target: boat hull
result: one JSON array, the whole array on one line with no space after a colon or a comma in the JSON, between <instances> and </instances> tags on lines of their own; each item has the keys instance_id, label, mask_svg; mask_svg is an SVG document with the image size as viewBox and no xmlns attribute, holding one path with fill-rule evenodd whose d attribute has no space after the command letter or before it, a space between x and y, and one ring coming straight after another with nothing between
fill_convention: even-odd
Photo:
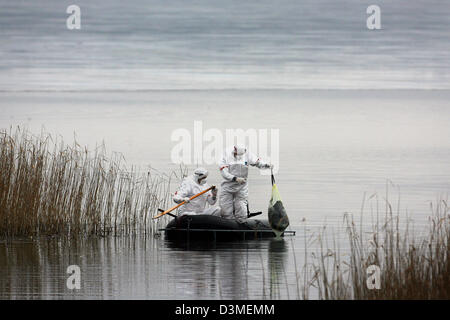
<instances>
[{"instance_id":1,"label":"boat hull","mask_svg":"<svg viewBox=\"0 0 450 320\"><path fill-rule=\"evenodd\" d=\"M236 221L210 215L184 215L170 221L164 230L166 239L171 240L180 240L184 241L195 240L221 241L236 240L245 240L265 238L272 238L276 236L272 230L267 220L249 219L243 223L239 223Z\"/></svg>"}]
</instances>

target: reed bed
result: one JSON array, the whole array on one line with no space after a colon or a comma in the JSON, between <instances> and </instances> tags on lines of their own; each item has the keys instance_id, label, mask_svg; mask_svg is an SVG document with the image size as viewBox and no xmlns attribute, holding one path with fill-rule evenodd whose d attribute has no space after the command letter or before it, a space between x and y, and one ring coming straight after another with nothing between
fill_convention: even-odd
<instances>
[{"instance_id":1,"label":"reed bed","mask_svg":"<svg viewBox=\"0 0 450 320\"><path fill-rule=\"evenodd\" d=\"M75 143L71 147L45 133L35 136L19 128L13 131L0 130L0 237L52 235L76 236L83 235L128 235L138 233L152 234L167 221L163 217L155 222L151 218L159 208L166 208L170 205L171 183L175 180L178 184L187 170L181 167L179 173L162 174L152 169L142 172L134 167L128 168L122 155L113 153L108 159L105 146L101 145L91 152ZM377 195L375 213L371 210L372 223L368 229L362 218L367 216L364 199L359 224L350 213L343 216L343 231L338 231L338 235L345 233L349 241L343 242L324 227L316 235L307 235L304 231L304 265L299 271L294 250L294 260L297 283L296 299L316 297L321 299L450 299L450 214L447 200L442 199L431 205L428 229L416 231L407 220L400 222L400 206L398 202L396 212L388 200L387 191L383 202L384 212L380 214ZM278 273L286 271L274 261L269 265L267 278L263 267L263 289L268 280L271 298L276 298L279 287ZM379 289L368 287L368 266L377 266L380 271ZM285 287L289 298L289 284L284 272ZM318 249L311 252L313 246Z\"/></svg>"},{"instance_id":2,"label":"reed bed","mask_svg":"<svg viewBox=\"0 0 450 320\"><path fill-rule=\"evenodd\" d=\"M335 237L323 228L314 239L318 249L308 255L312 261L306 263L297 278L305 281L297 281L297 290L302 292L302 297L308 299L311 289L318 293L318 299L353 299L357 300L376 299L450 299L450 211L446 200L440 200L430 206L433 213L429 216L428 225L419 232L411 227L409 220L401 222L400 213L393 213L393 209L386 196L386 209L383 217L377 214L372 223L370 232L364 229L362 221L363 213L361 211L361 222L357 223L352 215L346 213L343 220L346 233L348 237L347 247L343 250L337 242ZM379 288L374 287L375 283L371 276L375 273L368 266L378 266L380 271Z\"/></svg>"},{"instance_id":3,"label":"reed bed","mask_svg":"<svg viewBox=\"0 0 450 320\"><path fill-rule=\"evenodd\" d=\"M93 152L75 142L71 147L45 133L35 136L17 127L14 131L0 130L0 236L4 237L46 235L121 235L139 232L152 233L165 219L160 219L155 224L151 218L156 212L157 208L169 206L171 181L180 177L174 172L168 175L156 172L151 169L141 172L136 167L127 168L122 155L114 152L108 159L104 145L97 146Z\"/></svg>"}]
</instances>

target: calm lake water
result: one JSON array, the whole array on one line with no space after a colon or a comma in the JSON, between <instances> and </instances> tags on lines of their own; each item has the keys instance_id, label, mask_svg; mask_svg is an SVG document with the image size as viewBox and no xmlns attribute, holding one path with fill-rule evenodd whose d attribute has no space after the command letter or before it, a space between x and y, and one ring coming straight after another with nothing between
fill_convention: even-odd
<instances>
[{"instance_id":1,"label":"calm lake water","mask_svg":"<svg viewBox=\"0 0 450 320\"><path fill-rule=\"evenodd\" d=\"M374 1L342 0L223 1L219 0L172 1L120 0L97 1L77 0L82 15L81 30L66 29L67 2L57 0L21 1L0 0L0 130L20 125L36 135L43 130L71 144L75 136L78 143L91 149L104 141L108 152L122 152L129 166L168 172L179 166L170 159L175 142L170 139L174 132L183 128L193 136L196 121L201 122L203 134L210 129L223 133L228 129L279 130L279 169L276 175L278 187L296 236L282 241L253 241L184 248L175 247L162 236L82 239L70 242L56 239L19 239L0 243L0 298L63 299L179 299L298 298L297 276L304 261L304 247L313 250L316 245L304 240L325 224L332 230L345 255L345 235L342 231L342 216L346 211L360 217L363 198L367 198L362 216L367 225L379 207L382 215L386 191L397 212L398 197L402 215L408 213L418 227L424 226L430 213L430 202L447 196L450 189L450 83L449 0L417 1L376 1L381 8L382 30L371 31L366 28L367 8ZM270 178L254 169L250 171L250 210L266 212L271 190ZM81 291L69 291L65 285L67 265L78 264L82 272ZM221 177L216 165L202 164L210 171L209 183L219 185ZM187 167L191 172L196 162L192 161Z\"/></svg>"},{"instance_id":2,"label":"calm lake water","mask_svg":"<svg viewBox=\"0 0 450 320\"><path fill-rule=\"evenodd\" d=\"M121 237L101 239L79 240L68 243L56 240L26 241L15 241L10 244L0 243L0 265L2 272L0 284L0 299L7 299L200 299L261 299L296 298L298 293L293 257L290 253L292 246L289 240L272 240L239 242L222 244L198 245L192 244L188 247L178 246L163 239L156 239L152 237ZM67 277L66 267L73 264L80 266L82 286L80 290L69 290L66 286Z\"/></svg>"},{"instance_id":3,"label":"calm lake water","mask_svg":"<svg viewBox=\"0 0 450 320\"><path fill-rule=\"evenodd\" d=\"M17 1L0 0L0 54L0 90L137 90L160 89L330 89L450 89L449 63L450 59L450 44L448 37L450 30L449 2L445 0L418 0L414 1L366 0L277 0L226 1L218 0L130 0L125 2L118 0L78 0L70 3L54 0ZM81 30L68 30L66 26L68 4L77 4L81 10ZM381 10L381 30L370 31L366 25L368 6L377 4Z\"/></svg>"},{"instance_id":4,"label":"calm lake water","mask_svg":"<svg viewBox=\"0 0 450 320\"><path fill-rule=\"evenodd\" d=\"M389 198L397 212L398 196L402 216L408 213L417 227L424 226L430 213L430 202L447 195L450 188L450 128L448 124L450 91L301 91L231 91L206 91L104 92L95 93L69 92L0 93L0 127L5 128L21 124L37 135L44 126L47 132L60 135L69 144L76 132L76 141L91 148L103 140L108 150L122 152L128 163L144 168L150 165L157 170L166 172L179 166L171 162L171 151L176 142L171 141L171 133L181 127L193 132L194 120L202 121L204 128L216 128L222 131L229 128L279 129L279 150L280 168L276 177L280 192L291 222L291 229L297 231L297 235L284 241L253 241L184 248L175 247L162 237L86 239L67 243L57 240L20 240L0 244L0 297L5 298L100 298L177 299L298 298L297 276L304 262L305 238L317 233L323 224L332 231L345 257L346 239L342 217L345 212L353 213L359 220L364 193L367 199L362 218L369 225L375 212L384 213L384 199L387 186ZM254 169L250 174L250 206L252 210L266 213L271 190L270 178ZM83 277L82 290L73 292L65 288L66 267L72 264L80 265ZM209 183L220 184L220 176L216 165L205 165L210 172ZM318 245L308 242L306 246L310 252Z\"/></svg>"}]
</instances>

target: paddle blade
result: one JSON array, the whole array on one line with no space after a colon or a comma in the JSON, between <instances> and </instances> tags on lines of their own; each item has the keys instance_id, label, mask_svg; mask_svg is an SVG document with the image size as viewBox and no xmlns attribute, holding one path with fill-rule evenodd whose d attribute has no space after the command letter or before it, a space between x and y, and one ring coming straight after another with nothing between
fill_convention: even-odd
<instances>
[{"instance_id":1,"label":"paddle blade","mask_svg":"<svg viewBox=\"0 0 450 320\"><path fill-rule=\"evenodd\" d=\"M262 214L262 212L256 212L252 213L248 213L248 218L249 218Z\"/></svg>"}]
</instances>

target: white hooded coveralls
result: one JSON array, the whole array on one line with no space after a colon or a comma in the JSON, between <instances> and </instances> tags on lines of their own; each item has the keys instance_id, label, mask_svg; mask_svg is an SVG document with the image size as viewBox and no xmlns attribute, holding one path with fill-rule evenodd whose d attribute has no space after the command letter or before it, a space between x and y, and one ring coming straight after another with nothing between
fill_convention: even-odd
<instances>
[{"instance_id":1,"label":"white hooded coveralls","mask_svg":"<svg viewBox=\"0 0 450 320\"><path fill-rule=\"evenodd\" d=\"M225 151L223 156L219 164L221 174L224 179L221 185L221 191L219 199L219 204L222 210L222 217L229 219L235 219L240 222L243 222L247 217L248 182L240 184L232 179L238 177L247 179L248 175L248 169L249 165L257 167L261 169L270 167L270 165L264 162L259 158L253 154L247 151L239 158L234 156L235 147L231 147Z\"/></svg>"},{"instance_id":2,"label":"white hooded coveralls","mask_svg":"<svg viewBox=\"0 0 450 320\"><path fill-rule=\"evenodd\" d=\"M208 214L220 216L220 207L216 206L208 208L206 208L206 202L213 206L216 203L217 199L213 199L213 196L211 190L205 193L200 196L181 206L178 210L179 216L187 214L195 215L196 214ZM197 182L193 175L192 175L185 178L182 183L178 191L175 192L173 199L175 203L181 203L187 197L189 198L211 187L206 183L202 185Z\"/></svg>"}]
</instances>

